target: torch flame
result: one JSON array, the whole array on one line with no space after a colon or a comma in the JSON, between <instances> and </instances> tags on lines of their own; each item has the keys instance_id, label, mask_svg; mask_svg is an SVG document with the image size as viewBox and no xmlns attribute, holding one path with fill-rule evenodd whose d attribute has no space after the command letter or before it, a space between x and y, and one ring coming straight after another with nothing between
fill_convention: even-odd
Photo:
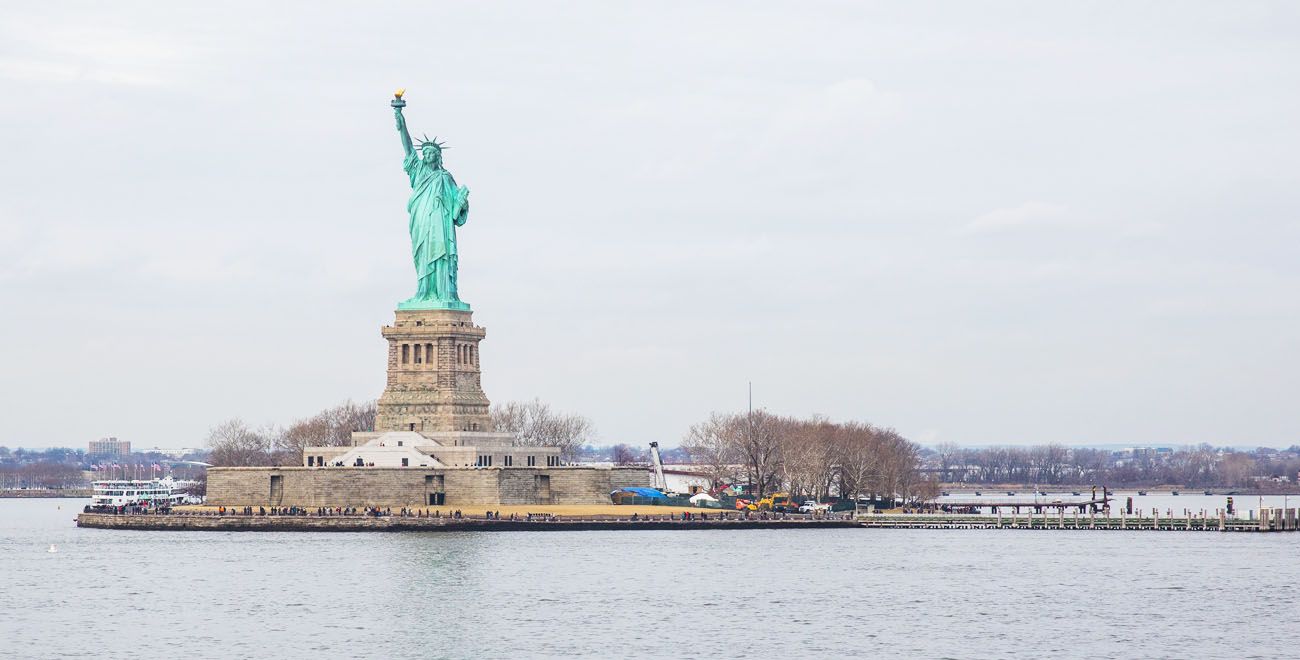
<instances>
[{"instance_id":1,"label":"torch flame","mask_svg":"<svg viewBox=\"0 0 1300 660\"><path fill-rule=\"evenodd\" d=\"M395 91L395 96L397 99L401 99L406 91L405 88L400 88Z\"/></svg>"}]
</instances>

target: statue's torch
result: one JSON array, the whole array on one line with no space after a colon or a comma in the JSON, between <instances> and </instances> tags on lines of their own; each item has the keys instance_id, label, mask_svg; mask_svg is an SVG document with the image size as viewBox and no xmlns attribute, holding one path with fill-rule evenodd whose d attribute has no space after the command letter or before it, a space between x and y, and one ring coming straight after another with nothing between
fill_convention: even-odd
<instances>
[{"instance_id":1,"label":"statue's torch","mask_svg":"<svg viewBox=\"0 0 1300 660\"><path fill-rule=\"evenodd\" d=\"M403 98L405 91L404 87L396 90L394 95L395 97L390 104L393 108L399 109L405 107L406 104Z\"/></svg>"}]
</instances>

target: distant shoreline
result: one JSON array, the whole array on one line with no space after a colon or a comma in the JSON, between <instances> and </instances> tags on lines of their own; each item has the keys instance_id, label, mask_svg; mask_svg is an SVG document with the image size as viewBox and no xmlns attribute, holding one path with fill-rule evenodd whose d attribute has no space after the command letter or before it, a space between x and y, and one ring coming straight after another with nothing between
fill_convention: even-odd
<instances>
[{"instance_id":1,"label":"distant shoreline","mask_svg":"<svg viewBox=\"0 0 1300 660\"><path fill-rule=\"evenodd\" d=\"M92 490L88 488L86 489L16 489L0 490L0 498L79 498L84 499L92 497Z\"/></svg>"},{"instance_id":2,"label":"distant shoreline","mask_svg":"<svg viewBox=\"0 0 1300 660\"><path fill-rule=\"evenodd\" d=\"M314 532L466 532L648 530L807 529L848 528L957 530L986 529L1084 531L1276 532L1297 530L1295 509L1272 509L1271 521L1227 517L1223 515L1141 516L1104 516L1057 513L1030 513L998 516L940 514L878 515L855 519L732 518L728 519L613 518L585 518L550 516L537 519L414 518L407 516L274 516L81 513L76 519L77 527L131 531Z\"/></svg>"},{"instance_id":3,"label":"distant shoreline","mask_svg":"<svg viewBox=\"0 0 1300 660\"><path fill-rule=\"evenodd\" d=\"M1226 495L1230 492L1237 496L1300 495L1300 486L1278 490L1237 487L1197 487L1163 484L1148 486L1121 486L1107 485L1109 492L1115 493L1141 490L1156 495L1177 491L1184 495L1202 495L1207 489L1215 496ZM998 494L1005 491L1028 492L1044 491L1051 494L1069 493L1073 492L1088 493L1094 485L995 484L941 483L940 488L947 492L973 493L979 491L989 494ZM1101 484L1095 485L1100 490Z\"/></svg>"}]
</instances>

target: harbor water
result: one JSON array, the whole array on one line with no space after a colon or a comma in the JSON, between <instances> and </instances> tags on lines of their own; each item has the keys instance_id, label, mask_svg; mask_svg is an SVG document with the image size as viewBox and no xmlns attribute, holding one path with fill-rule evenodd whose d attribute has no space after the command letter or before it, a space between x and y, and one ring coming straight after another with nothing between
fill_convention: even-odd
<instances>
[{"instance_id":1,"label":"harbor water","mask_svg":"<svg viewBox=\"0 0 1300 660\"><path fill-rule=\"evenodd\" d=\"M72 522L84 500L0 500L0 658L335 658L531 658L535 657L756 658L878 657L1294 658L1300 642L1294 615L1300 608L1297 535L1070 531L821 529L450 533L320 533L132 532L76 528Z\"/></svg>"}]
</instances>

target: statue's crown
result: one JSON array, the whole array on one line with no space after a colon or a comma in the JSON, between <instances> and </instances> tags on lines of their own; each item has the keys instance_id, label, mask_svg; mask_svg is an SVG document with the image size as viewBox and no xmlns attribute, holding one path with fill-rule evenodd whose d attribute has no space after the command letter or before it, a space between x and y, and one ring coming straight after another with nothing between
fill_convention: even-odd
<instances>
[{"instance_id":1,"label":"statue's crown","mask_svg":"<svg viewBox=\"0 0 1300 660\"><path fill-rule=\"evenodd\" d=\"M420 148L423 149L432 146L440 151L446 148L445 144L438 141L436 137L431 140L425 135L421 138Z\"/></svg>"}]
</instances>

